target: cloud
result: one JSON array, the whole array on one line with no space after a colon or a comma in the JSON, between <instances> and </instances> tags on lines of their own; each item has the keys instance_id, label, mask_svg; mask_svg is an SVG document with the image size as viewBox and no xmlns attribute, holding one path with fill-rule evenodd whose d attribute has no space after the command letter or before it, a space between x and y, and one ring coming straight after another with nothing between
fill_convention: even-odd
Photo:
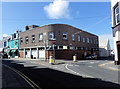
<instances>
[{"instance_id":1,"label":"cloud","mask_svg":"<svg viewBox=\"0 0 120 89\"><path fill-rule=\"evenodd\" d=\"M46 12L48 17L52 19L58 19L65 18L69 19L70 18L69 11L68 6L69 8L69 2L64 0L54 0L53 3L51 3L47 6L44 7L44 11Z\"/></svg>"},{"instance_id":2,"label":"cloud","mask_svg":"<svg viewBox=\"0 0 120 89\"><path fill-rule=\"evenodd\" d=\"M3 37L7 37L8 35L7 34L3 34Z\"/></svg>"}]
</instances>

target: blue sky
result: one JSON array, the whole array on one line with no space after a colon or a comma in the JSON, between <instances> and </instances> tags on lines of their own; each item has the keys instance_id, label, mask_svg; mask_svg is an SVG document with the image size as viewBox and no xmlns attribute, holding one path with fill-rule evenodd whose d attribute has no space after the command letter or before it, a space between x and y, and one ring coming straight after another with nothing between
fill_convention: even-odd
<instances>
[{"instance_id":1,"label":"blue sky","mask_svg":"<svg viewBox=\"0 0 120 89\"><path fill-rule=\"evenodd\" d=\"M30 25L35 24L41 26L48 24L60 23L64 24L68 24L76 27L89 32L100 36L102 38L100 39L107 38L105 39L109 38L111 45L112 48L113 46L112 35L111 12L111 3L109 2L69 2L59 2L61 3L51 2L3 2L2 5L2 34L6 34L9 35L13 33L18 29L19 29L23 31L25 30L25 25Z\"/></svg>"}]
</instances>

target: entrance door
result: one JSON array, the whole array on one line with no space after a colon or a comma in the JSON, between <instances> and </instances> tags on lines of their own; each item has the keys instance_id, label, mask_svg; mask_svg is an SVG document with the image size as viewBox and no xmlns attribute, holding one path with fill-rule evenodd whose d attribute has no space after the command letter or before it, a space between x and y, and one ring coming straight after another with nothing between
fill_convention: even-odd
<instances>
[{"instance_id":1,"label":"entrance door","mask_svg":"<svg viewBox=\"0 0 120 89\"><path fill-rule=\"evenodd\" d=\"M118 52L118 60L120 64L120 43L118 46L117 44Z\"/></svg>"}]
</instances>

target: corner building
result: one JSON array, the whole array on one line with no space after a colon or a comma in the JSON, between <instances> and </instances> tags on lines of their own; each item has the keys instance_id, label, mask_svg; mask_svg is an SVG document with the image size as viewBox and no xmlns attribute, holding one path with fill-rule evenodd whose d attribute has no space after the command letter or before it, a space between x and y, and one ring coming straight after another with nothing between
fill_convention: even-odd
<instances>
[{"instance_id":1,"label":"corner building","mask_svg":"<svg viewBox=\"0 0 120 89\"><path fill-rule=\"evenodd\" d=\"M69 25L63 24L52 24L43 26L40 27L36 25L26 26L25 29L26 29L25 31L20 33L19 36L19 49L20 57L23 58L43 59L49 59L49 56L54 56L53 54L54 54L53 52L55 52L55 58L56 59L72 59L74 54L76 54L78 59L82 59L86 56L91 54L95 54L98 55L99 53L98 38L99 37L95 35L82 30ZM55 48L55 51L52 51L54 50Z\"/></svg>"}]
</instances>

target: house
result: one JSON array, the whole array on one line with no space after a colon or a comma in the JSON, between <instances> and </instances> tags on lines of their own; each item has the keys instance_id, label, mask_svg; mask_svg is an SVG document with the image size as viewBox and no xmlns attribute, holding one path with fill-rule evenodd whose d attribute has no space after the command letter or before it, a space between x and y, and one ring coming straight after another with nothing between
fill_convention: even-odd
<instances>
[{"instance_id":1,"label":"house","mask_svg":"<svg viewBox=\"0 0 120 89\"><path fill-rule=\"evenodd\" d=\"M98 36L95 35L82 30L72 26L64 24L48 24L50 25L40 26L35 25L27 26L25 27L25 31L20 33L19 36L19 49L20 57L23 58L29 58L49 59L49 56L52 56L56 58L54 59L72 59L75 54L77 55L78 59L81 59L90 54L94 54L99 55Z\"/></svg>"},{"instance_id":2,"label":"house","mask_svg":"<svg viewBox=\"0 0 120 89\"><path fill-rule=\"evenodd\" d=\"M118 0L111 0L111 4L112 8L111 6L112 14L112 25L113 35L114 45L115 59L115 65L119 65L120 63L120 1Z\"/></svg>"},{"instance_id":3,"label":"house","mask_svg":"<svg viewBox=\"0 0 120 89\"><path fill-rule=\"evenodd\" d=\"M107 57L111 56L111 51L110 44L108 39L104 40L106 39L103 40L102 38L100 41L99 39L99 56L102 57Z\"/></svg>"},{"instance_id":4,"label":"house","mask_svg":"<svg viewBox=\"0 0 120 89\"><path fill-rule=\"evenodd\" d=\"M15 57L18 58L19 56L19 33L22 31L16 31L16 33L10 35L12 36L8 39L7 43L8 47L7 51L9 56L13 57L14 59Z\"/></svg>"}]
</instances>

